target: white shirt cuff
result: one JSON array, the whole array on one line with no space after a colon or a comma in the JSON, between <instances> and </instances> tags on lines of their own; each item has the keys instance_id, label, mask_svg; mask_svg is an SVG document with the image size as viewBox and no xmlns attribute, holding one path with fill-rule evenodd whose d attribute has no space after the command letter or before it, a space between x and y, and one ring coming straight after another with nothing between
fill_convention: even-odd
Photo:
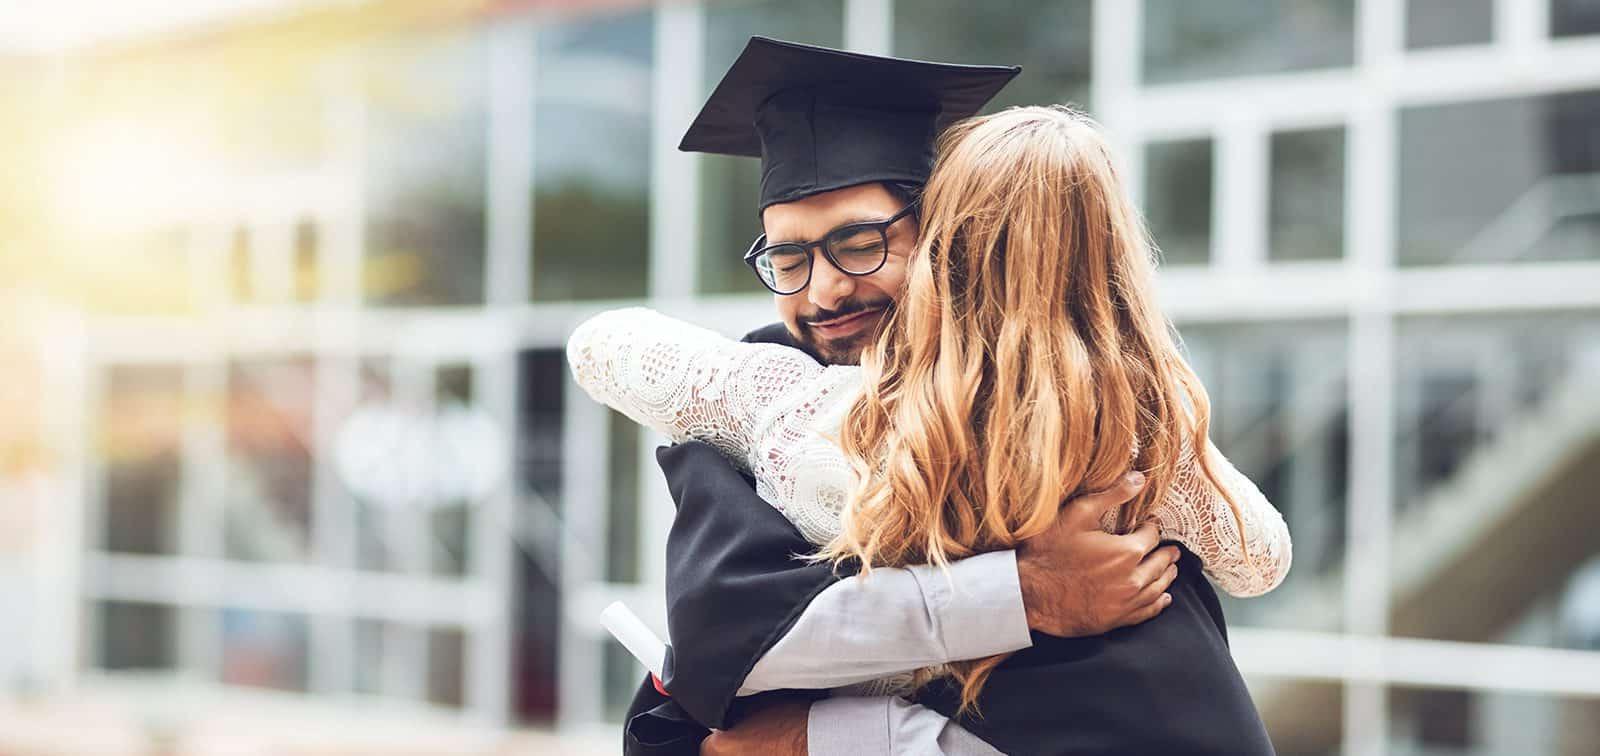
<instances>
[{"instance_id":1,"label":"white shirt cuff","mask_svg":"<svg viewBox=\"0 0 1600 756\"><path fill-rule=\"evenodd\" d=\"M885 697L867 697L844 696L817 701L810 707L807 729L807 749L809 756L857 756L889 754L891 747L888 704L892 699Z\"/></svg>"},{"instance_id":2,"label":"white shirt cuff","mask_svg":"<svg viewBox=\"0 0 1600 756\"><path fill-rule=\"evenodd\" d=\"M951 564L948 577L936 566L925 565L908 568L928 596L927 604L935 615L939 636L946 645L946 657L952 661L975 659L1018 650L1032 646L1021 590L1015 552L1010 550L977 555Z\"/></svg>"}]
</instances>

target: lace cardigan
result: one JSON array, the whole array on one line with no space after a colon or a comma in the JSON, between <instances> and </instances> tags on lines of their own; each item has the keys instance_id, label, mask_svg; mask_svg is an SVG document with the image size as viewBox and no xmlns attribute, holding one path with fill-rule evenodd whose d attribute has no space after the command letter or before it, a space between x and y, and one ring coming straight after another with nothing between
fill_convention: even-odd
<instances>
[{"instance_id":1,"label":"lace cardigan","mask_svg":"<svg viewBox=\"0 0 1600 756\"><path fill-rule=\"evenodd\" d=\"M756 479L758 494L788 518L811 543L824 544L839 534L841 510L856 480L840 448L828 438L836 437L845 415L862 388L859 366L821 366L799 350L779 345L742 343L648 309L630 308L601 313L580 325L567 344L567 357L575 380L589 395L640 423L679 441L707 441ZM1245 543L1254 560L1247 561L1241 552L1239 527L1223 495L1203 476L1191 444L1183 445L1174 486L1153 512L1163 538L1181 542L1200 558L1209 579L1234 596L1257 596L1279 585L1291 565L1291 541L1283 518L1254 485L1208 442L1211 466L1241 508ZM1113 520L1108 515L1102 525L1109 531Z\"/></svg>"}]
</instances>

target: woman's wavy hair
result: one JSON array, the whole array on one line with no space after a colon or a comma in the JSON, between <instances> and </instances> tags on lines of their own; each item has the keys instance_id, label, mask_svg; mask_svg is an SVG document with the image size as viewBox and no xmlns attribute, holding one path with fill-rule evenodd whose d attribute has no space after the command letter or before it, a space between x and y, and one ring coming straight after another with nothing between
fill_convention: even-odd
<instances>
[{"instance_id":1,"label":"woman's wavy hair","mask_svg":"<svg viewBox=\"0 0 1600 756\"><path fill-rule=\"evenodd\" d=\"M1172 485L1185 433L1195 449L1206 449L1210 400L1180 352L1174 330L1157 307L1153 285L1154 247L1118 176L1110 148L1090 118L1067 107L1019 107L954 124L940 139L935 166L922 197L920 238L909 263L907 290L862 358L866 388L849 412L839 440L861 483L845 506L841 533L817 558L860 561L863 568L953 561L980 552L1008 549L1048 529L1067 499L1108 488L1133 465L1148 476L1144 490L1116 513L1117 532L1129 532L1150 515ZM969 709L1003 654L921 672L917 684L948 673L960 684L963 709ZM1204 453L1197 454L1206 477L1222 491Z\"/></svg>"}]
</instances>

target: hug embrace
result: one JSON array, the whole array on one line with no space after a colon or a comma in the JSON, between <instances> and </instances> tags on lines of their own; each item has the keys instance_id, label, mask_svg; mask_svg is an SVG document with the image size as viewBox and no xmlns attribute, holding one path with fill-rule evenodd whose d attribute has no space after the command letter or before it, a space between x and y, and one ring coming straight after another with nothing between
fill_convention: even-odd
<instances>
[{"instance_id":1,"label":"hug embrace","mask_svg":"<svg viewBox=\"0 0 1600 756\"><path fill-rule=\"evenodd\" d=\"M628 754L1267 754L1273 748L1232 658L1214 585L1235 596L1259 596L1282 582L1292 559L1284 518L1208 440L1209 401L1154 296L1155 250L1123 185L1106 139L1085 115L1061 106L1013 108L973 117L1019 70L1014 67L941 64L863 55L755 37L727 73L684 138L681 149L761 158L762 230L743 258L774 300L781 322L752 332L742 342L641 307L605 312L579 325L567 345L572 374L589 395L677 442L657 452L678 509L668 541L667 600L670 643L663 676L642 683L624 726Z\"/></svg>"}]
</instances>

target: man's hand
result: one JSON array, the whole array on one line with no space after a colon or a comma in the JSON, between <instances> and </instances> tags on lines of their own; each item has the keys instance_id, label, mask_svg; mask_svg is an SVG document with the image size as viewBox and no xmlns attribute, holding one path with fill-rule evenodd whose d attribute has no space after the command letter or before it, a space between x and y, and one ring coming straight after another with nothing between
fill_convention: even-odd
<instances>
[{"instance_id":1,"label":"man's hand","mask_svg":"<svg viewBox=\"0 0 1600 756\"><path fill-rule=\"evenodd\" d=\"M810 701L783 700L761 708L739 722L735 729L714 731L701 743L700 756L806 756L808 752L807 736Z\"/></svg>"},{"instance_id":2,"label":"man's hand","mask_svg":"<svg viewBox=\"0 0 1600 756\"><path fill-rule=\"evenodd\" d=\"M1103 532L1099 526L1104 512L1135 497L1144 486L1144 476L1135 470L1110 489L1069 500L1051 529L1023 543L1017 550L1018 571L1028 623L1033 630L1061 637L1098 635L1119 627L1141 623L1155 617L1172 602L1166 591L1176 576L1179 551L1174 545L1155 550L1160 541L1156 524L1148 521L1129 534L1120 536Z\"/></svg>"}]
</instances>

